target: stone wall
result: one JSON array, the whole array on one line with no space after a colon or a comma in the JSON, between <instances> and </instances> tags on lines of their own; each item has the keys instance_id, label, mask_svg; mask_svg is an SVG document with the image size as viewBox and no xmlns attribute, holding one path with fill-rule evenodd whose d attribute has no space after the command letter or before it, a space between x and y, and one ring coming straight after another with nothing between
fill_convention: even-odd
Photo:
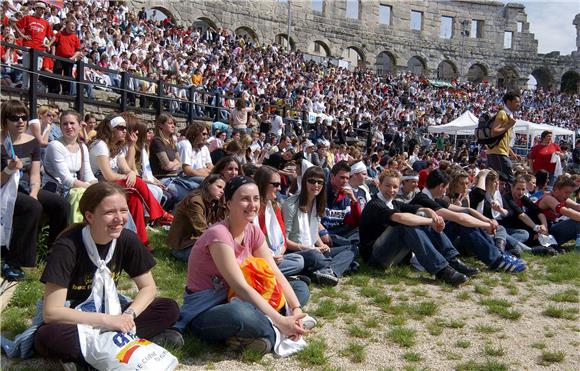
<instances>
[{"instance_id":1,"label":"stone wall","mask_svg":"<svg viewBox=\"0 0 580 371\"><path fill-rule=\"evenodd\" d=\"M520 4L473 0L433 1L362 0L358 4L358 19L347 17L348 4L357 4L355 0L322 0L322 12L313 10L311 0L282 1L278 0L191 0L185 1L131 0L136 10L142 7L160 9L183 25L200 24L218 28L226 28L251 36L259 43L285 42L288 31L288 7L290 3L292 22L290 34L292 47L308 53L329 57L350 59L353 64L357 64L381 71L399 71L413 68L431 78L451 79L455 78L466 79L472 74L479 73L481 78L504 85L521 86L527 81L529 74L533 74L546 87L559 88L563 74L570 71L580 74L580 52L574 52L571 56L543 55L537 53L537 41L530 32L524 5ZM451 38L440 37L442 16L453 18ZM482 36L466 35L463 30L471 31L472 20L483 21ZM422 24L420 30L411 30L411 11L422 12ZM388 25L380 21L380 5L390 5L390 19ZM504 32L513 32L511 49L504 49ZM577 42L580 51L580 15L573 21L578 31ZM414 67L408 65L413 57Z\"/></svg>"}]
</instances>

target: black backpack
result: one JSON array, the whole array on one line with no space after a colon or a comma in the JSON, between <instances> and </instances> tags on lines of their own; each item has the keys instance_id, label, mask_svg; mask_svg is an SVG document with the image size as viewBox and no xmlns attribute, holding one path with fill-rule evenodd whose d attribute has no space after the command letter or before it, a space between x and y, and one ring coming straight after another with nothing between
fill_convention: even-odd
<instances>
[{"instance_id":1,"label":"black backpack","mask_svg":"<svg viewBox=\"0 0 580 371\"><path fill-rule=\"evenodd\" d=\"M490 112L485 112L480 115L477 128L475 130L475 137L478 144L486 145L491 148L497 145L502 139L506 132L496 136L492 136L492 125L496 119L496 115L492 115Z\"/></svg>"}]
</instances>

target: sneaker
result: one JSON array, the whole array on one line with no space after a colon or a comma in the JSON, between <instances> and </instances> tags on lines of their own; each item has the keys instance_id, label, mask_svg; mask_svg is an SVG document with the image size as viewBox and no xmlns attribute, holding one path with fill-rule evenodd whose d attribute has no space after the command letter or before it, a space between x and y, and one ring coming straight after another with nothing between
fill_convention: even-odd
<instances>
[{"instance_id":1,"label":"sneaker","mask_svg":"<svg viewBox=\"0 0 580 371\"><path fill-rule=\"evenodd\" d=\"M78 369L76 363L72 362L63 362L61 359L60 363L64 371L77 371Z\"/></svg>"},{"instance_id":2,"label":"sneaker","mask_svg":"<svg viewBox=\"0 0 580 371\"><path fill-rule=\"evenodd\" d=\"M526 263L522 260L515 257L506 253L504 253L489 267L493 270L498 271L502 271L510 273L517 273L525 271L527 267Z\"/></svg>"},{"instance_id":3,"label":"sneaker","mask_svg":"<svg viewBox=\"0 0 580 371\"><path fill-rule=\"evenodd\" d=\"M339 283L339 279L338 278L331 269L327 269L323 270L319 270L314 272L313 275L315 282L319 284L320 285L335 286Z\"/></svg>"},{"instance_id":4,"label":"sneaker","mask_svg":"<svg viewBox=\"0 0 580 371\"><path fill-rule=\"evenodd\" d=\"M480 270L474 267L469 266L467 265L459 259L455 258L449 261L449 265L458 272L463 274L469 277L474 276L480 273Z\"/></svg>"},{"instance_id":5,"label":"sneaker","mask_svg":"<svg viewBox=\"0 0 580 371\"><path fill-rule=\"evenodd\" d=\"M531 251L533 255L550 255L548 256L558 255L558 251L553 248L550 246L544 247L546 246L536 246L531 248Z\"/></svg>"},{"instance_id":6,"label":"sneaker","mask_svg":"<svg viewBox=\"0 0 580 371\"><path fill-rule=\"evenodd\" d=\"M306 315L302 320L303 328L307 330L311 330L313 328L317 325L317 322L315 318L309 315Z\"/></svg>"},{"instance_id":7,"label":"sneaker","mask_svg":"<svg viewBox=\"0 0 580 371\"><path fill-rule=\"evenodd\" d=\"M467 276L457 271L449 265L448 265L436 273L436 278L446 283L454 286L458 286L464 283L468 280Z\"/></svg>"},{"instance_id":8,"label":"sneaker","mask_svg":"<svg viewBox=\"0 0 580 371\"><path fill-rule=\"evenodd\" d=\"M150 341L159 345L164 346L170 346L176 348L180 348L184 346L184 340L182 334L178 331L174 329L168 328L170 329L166 329L157 335L151 338Z\"/></svg>"},{"instance_id":9,"label":"sneaker","mask_svg":"<svg viewBox=\"0 0 580 371\"><path fill-rule=\"evenodd\" d=\"M289 276L287 277L288 281L298 281L298 280L303 282L307 285L309 286L310 285L312 281L311 280L308 276L302 275L292 275L294 276Z\"/></svg>"},{"instance_id":10,"label":"sneaker","mask_svg":"<svg viewBox=\"0 0 580 371\"><path fill-rule=\"evenodd\" d=\"M2 275L6 280L11 281L21 281L25 279L25 274L19 267L8 265L10 264L4 264L2 270Z\"/></svg>"},{"instance_id":11,"label":"sneaker","mask_svg":"<svg viewBox=\"0 0 580 371\"><path fill-rule=\"evenodd\" d=\"M251 339L235 337L231 337L226 340L226 344L230 350L238 352L242 351L247 350L263 355L270 353L272 350L272 345L267 338L261 338Z\"/></svg>"}]
</instances>

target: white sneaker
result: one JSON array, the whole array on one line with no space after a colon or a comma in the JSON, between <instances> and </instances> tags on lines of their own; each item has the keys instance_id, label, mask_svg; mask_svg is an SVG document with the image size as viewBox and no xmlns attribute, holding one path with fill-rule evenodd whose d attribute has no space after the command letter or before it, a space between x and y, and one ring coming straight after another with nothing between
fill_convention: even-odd
<instances>
[{"instance_id":1,"label":"white sneaker","mask_svg":"<svg viewBox=\"0 0 580 371\"><path fill-rule=\"evenodd\" d=\"M313 329L317 324L317 322L315 318L309 315L306 315L302 320L303 327L304 329L309 330Z\"/></svg>"}]
</instances>

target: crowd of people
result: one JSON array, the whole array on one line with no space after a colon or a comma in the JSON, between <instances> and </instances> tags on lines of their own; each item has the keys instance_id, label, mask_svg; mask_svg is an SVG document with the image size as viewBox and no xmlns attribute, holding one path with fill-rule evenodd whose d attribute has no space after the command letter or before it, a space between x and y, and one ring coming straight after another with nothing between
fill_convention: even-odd
<instances>
[{"instance_id":1,"label":"crowd of people","mask_svg":"<svg viewBox=\"0 0 580 371\"><path fill-rule=\"evenodd\" d=\"M483 265L492 271L518 273L526 270L525 254L552 255L580 249L580 139L574 145L553 143L553 134L545 131L525 159L512 151L516 118L546 121L575 129L580 111L578 97L540 91L507 92L487 84L464 83L447 90L433 89L422 78L407 73L380 78L369 72L307 62L299 52L284 53L278 46L257 46L224 30L201 31L147 19L145 12L133 15L123 3L65 2L64 9L54 9L43 3L3 3L3 30L17 29L15 35L26 39L28 19L46 17L49 27L74 25L81 45L75 58L86 55L83 48L94 48L93 57L131 63L139 71L165 79L178 78L211 93L212 104L220 107L213 122L193 121L180 131L171 112L162 112L152 124L141 121L133 112L114 112L102 118L43 105L32 118L24 102L9 99L1 104L1 183L14 191L11 206L2 210L2 230L11 237L2 245L2 276L15 282L26 277L23 267L36 267L39 231L48 223L46 266L40 280L45 284L42 314L30 341L4 349L10 356L30 354L31 348L41 356L79 363L87 361L75 325L82 324L128 333L137 324L137 335L162 344L183 345L183 335L225 343L231 348L286 354L278 345L281 336L299 348L302 336L317 323L302 310L310 296L309 285L336 286L346 274L356 274L362 263L381 270L397 265L409 265L455 287L482 273ZM179 308L174 298L155 298L154 253L147 231L149 226L168 228L166 244L179 264L187 264L183 305ZM446 123L466 110L495 112L492 132L498 141L480 149L476 142L451 143L447 137L423 135L427 126ZM116 313L102 307L103 295L92 282L115 282L123 270L137 283L138 291L133 301L120 297ZM279 101L299 114L289 121L276 106ZM475 256L476 264L465 263L464 256Z\"/></svg>"}]
</instances>

